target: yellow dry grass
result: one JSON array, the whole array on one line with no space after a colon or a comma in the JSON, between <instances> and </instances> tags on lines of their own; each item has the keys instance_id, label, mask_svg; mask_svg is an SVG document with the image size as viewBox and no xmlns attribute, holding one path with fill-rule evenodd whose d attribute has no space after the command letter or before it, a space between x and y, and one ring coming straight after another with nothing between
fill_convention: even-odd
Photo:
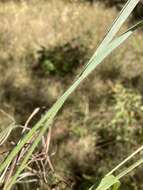
<instances>
[{"instance_id":1,"label":"yellow dry grass","mask_svg":"<svg viewBox=\"0 0 143 190\"><path fill-rule=\"evenodd\" d=\"M51 1L27 1L17 2L9 1L4 3L0 2L0 72L4 74L0 76L0 83L3 88L3 84L8 83L11 88L15 88L22 91L22 89L30 89L31 93L36 92L32 89L38 88L36 83L40 83L41 91L40 98L48 99L49 101L54 100L65 90L61 86L61 82L58 80L45 78L38 81L33 82L34 76L31 76L31 62L29 59L33 62L35 61L38 55L37 51L43 46L47 48L53 47L57 45L61 45L75 38L80 37L82 38L82 40L87 42L86 46L93 51L106 31L108 26L116 16L116 12L114 9L110 12L103 7L99 4L92 6L88 4L70 3L66 3L62 1L53 0ZM90 38L85 35L89 32L91 33ZM29 113L25 114L28 116Z\"/></svg>"},{"instance_id":2,"label":"yellow dry grass","mask_svg":"<svg viewBox=\"0 0 143 190\"><path fill-rule=\"evenodd\" d=\"M1 45L1 55L3 49L3 56L6 57L5 53L12 54L15 59L18 59L24 56L29 51L33 51L36 55L36 50L41 46L52 46L58 43L62 43L83 34L89 30L93 30L95 33L95 45L97 40L99 40L104 33L107 27L112 21L115 16L115 11L110 12L98 4L91 6L87 4L82 4L72 3L74 4L65 3L61 1L54 0L52 1L42 1L30 2L16 3L12 2L4 3L0 3L0 33L2 42Z\"/></svg>"}]
</instances>

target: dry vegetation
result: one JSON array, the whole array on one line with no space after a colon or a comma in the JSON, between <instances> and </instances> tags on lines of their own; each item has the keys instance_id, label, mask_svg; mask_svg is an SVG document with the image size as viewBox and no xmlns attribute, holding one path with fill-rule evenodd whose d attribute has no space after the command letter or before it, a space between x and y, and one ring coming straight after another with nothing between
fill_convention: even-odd
<instances>
[{"instance_id":1,"label":"dry vegetation","mask_svg":"<svg viewBox=\"0 0 143 190\"><path fill-rule=\"evenodd\" d=\"M29 115L36 107L40 107L41 110L31 124L35 122L44 111L50 106L72 81L81 69L84 63L93 52L104 35L107 28L110 25L117 14L116 9L107 9L99 2L92 5L85 3L70 3L56 0L48 1L17 2L0 3L0 108L13 116L17 123L24 124ZM80 87L76 92L68 101L55 122L53 127L50 154L54 153L51 159L56 172L54 174L50 170L46 174L47 182L46 186L42 180L41 190L46 189L58 188L63 189L86 189L96 180L110 169L142 143L142 137L143 131L142 126L143 122L142 117L143 105L142 98L143 90L142 86L143 66L143 57L142 53L143 43L142 31L140 31L129 41L117 50L114 54L109 57L107 61L96 70ZM80 59L80 64L75 65L73 72L62 75L46 73L43 71L39 62L39 52L44 47L47 51L53 49L58 46L63 48L66 43L71 43L71 47L78 47L79 55L83 46L83 56L73 55ZM125 178L123 189L127 189L126 184L130 184L127 188L136 190L143 188L142 179L139 178L139 173L143 171L139 171L131 174L129 178ZM6 125L4 114L0 117L2 127ZM69 64L64 62L66 54L59 59L65 64ZM141 182L136 187L135 184L136 180Z\"/></svg>"}]
</instances>

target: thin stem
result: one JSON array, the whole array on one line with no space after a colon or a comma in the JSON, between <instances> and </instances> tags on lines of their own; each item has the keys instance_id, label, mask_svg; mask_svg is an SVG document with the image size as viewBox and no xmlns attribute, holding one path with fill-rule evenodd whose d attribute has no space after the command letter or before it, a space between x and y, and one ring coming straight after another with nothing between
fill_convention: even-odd
<instances>
[{"instance_id":1,"label":"thin stem","mask_svg":"<svg viewBox=\"0 0 143 190\"><path fill-rule=\"evenodd\" d=\"M107 176L111 175L113 173L127 162L137 154L143 150L143 145L139 148L129 156L125 159L118 165L114 168L107 174L105 175Z\"/></svg>"},{"instance_id":2,"label":"thin stem","mask_svg":"<svg viewBox=\"0 0 143 190\"><path fill-rule=\"evenodd\" d=\"M126 175L136 168L137 167L143 163L143 158L139 160L125 170L118 175L117 176L118 180L119 179Z\"/></svg>"}]
</instances>

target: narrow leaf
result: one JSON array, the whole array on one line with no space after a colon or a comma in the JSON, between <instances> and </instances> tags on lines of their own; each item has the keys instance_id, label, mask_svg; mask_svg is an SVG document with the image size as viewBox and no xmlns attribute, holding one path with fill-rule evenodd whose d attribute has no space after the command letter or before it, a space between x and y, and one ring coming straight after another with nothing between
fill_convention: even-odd
<instances>
[{"instance_id":1,"label":"narrow leaf","mask_svg":"<svg viewBox=\"0 0 143 190\"><path fill-rule=\"evenodd\" d=\"M129 16L133 10L140 0L128 0L127 2L121 11L118 17L116 18L111 27L108 31L105 37L96 51L89 61L84 68L80 75L82 74L87 67L95 58L99 52L103 50L103 48L105 48L113 39L116 34L120 29L121 27Z\"/></svg>"},{"instance_id":2,"label":"narrow leaf","mask_svg":"<svg viewBox=\"0 0 143 190\"><path fill-rule=\"evenodd\" d=\"M97 188L93 187L95 188L91 188L91 190L107 190L113 186L113 190L118 190L118 189L120 185L120 181L118 180L119 179L112 175L109 176L105 176L101 181L101 182Z\"/></svg>"},{"instance_id":3,"label":"narrow leaf","mask_svg":"<svg viewBox=\"0 0 143 190\"><path fill-rule=\"evenodd\" d=\"M77 87L84 78L92 72L96 66L116 48L120 45L132 34L134 30L138 28L137 26L142 26L143 24L143 22L140 22L134 26L129 30L125 33L111 42L108 46L108 48L105 48L104 51L101 52L94 61L92 65L88 66L88 67L80 78L76 81L75 82L58 100L47 113L47 118L44 125L35 141L32 145L29 151L25 157L23 161L19 167L14 177L12 178L7 187L7 190L9 190L11 187L15 182L17 178L22 171L27 165L26 164L32 153L40 141L42 137L52 122L55 116L64 103L68 97ZM32 128L31 130L33 130Z\"/></svg>"}]
</instances>

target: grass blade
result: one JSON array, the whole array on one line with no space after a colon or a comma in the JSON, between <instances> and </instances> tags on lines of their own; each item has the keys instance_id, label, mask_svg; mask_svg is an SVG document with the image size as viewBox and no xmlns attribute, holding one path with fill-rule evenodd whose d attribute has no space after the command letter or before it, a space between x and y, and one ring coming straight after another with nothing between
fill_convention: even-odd
<instances>
[{"instance_id":1,"label":"grass blade","mask_svg":"<svg viewBox=\"0 0 143 190\"><path fill-rule=\"evenodd\" d=\"M133 34L133 31L139 27L143 26L143 21L142 21L132 27L125 33L118 37L106 46L108 47L106 48L104 48L102 52L101 51L93 62L91 66L90 64L85 71L77 81L75 81L75 82L58 100L49 111L47 114L48 117L45 122L44 125L39 133L38 137L36 138L29 151L22 162L18 169L16 173L9 183L7 187L6 185L6 190L9 190L16 181L16 180L19 175L27 165L27 161L28 161L35 148L36 148L42 137L48 128L48 127L52 122L55 116L66 100L70 94L74 91L84 78L90 74L95 68L98 64L102 62L110 53L118 47L128 38Z\"/></svg>"},{"instance_id":2,"label":"grass blade","mask_svg":"<svg viewBox=\"0 0 143 190\"><path fill-rule=\"evenodd\" d=\"M137 25L136 25L129 30L128 31L117 38L113 40L113 39L115 35L123 24L139 1L140 0L128 0L128 1L118 17L113 24L111 28L101 44L93 56L85 67L82 73L79 77L71 86L57 101L47 113L41 119L24 137L18 144L11 152L5 160L0 166L0 172L2 173L5 168L9 165L18 153L26 143L30 141L34 134L38 132L38 136L35 140L24 159L23 160L16 173L10 181L6 189L9 190L16 181L17 178L22 171L26 166L28 160L44 134L53 120L57 113L69 96L78 86L96 67L96 66L104 60L110 53L124 42L133 32L133 31L143 24L141 22Z\"/></svg>"},{"instance_id":3,"label":"grass blade","mask_svg":"<svg viewBox=\"0 0 143 190\"><path fill-rule=\"evenodd\" d=\"M128 0L127 2L121 11L118 17L116 18L111 27L108 31L106 35L96 51L89 61L84 68L80 75L84 72L87 67L95 58L100 51L102 51L102 49L106 47L113 39L116 34L120 29L121 27L129 16L133 10L140 0Z\"/></svg>"},{"instance_id":4,"label":"grass blade","mask_svg":"<svg viewBox=\"0 0 143 190\"><path fill-rule=\"evenodd\" d=\"M101 180L101 182L97 188L96 188L93 187L88 190L106 190L113 186L114 190L116 187L116 190L118 190L118 189L120 185L120 181L118 180L119 179L112 175L109 176L107 176Z\"/></svg>"},{"instance_id":5,"label":"grass blade","mask_svg":"<svg viewBox=\"0 0 143 190\"><path fill-rule=\"evenodd\" d=\"M142 163L143 165L143 158L140 159L133 164L122 172L116 177L119 179L126 175L136 168L137 167L141 165Z\"/></svg>"}]
</instances>

